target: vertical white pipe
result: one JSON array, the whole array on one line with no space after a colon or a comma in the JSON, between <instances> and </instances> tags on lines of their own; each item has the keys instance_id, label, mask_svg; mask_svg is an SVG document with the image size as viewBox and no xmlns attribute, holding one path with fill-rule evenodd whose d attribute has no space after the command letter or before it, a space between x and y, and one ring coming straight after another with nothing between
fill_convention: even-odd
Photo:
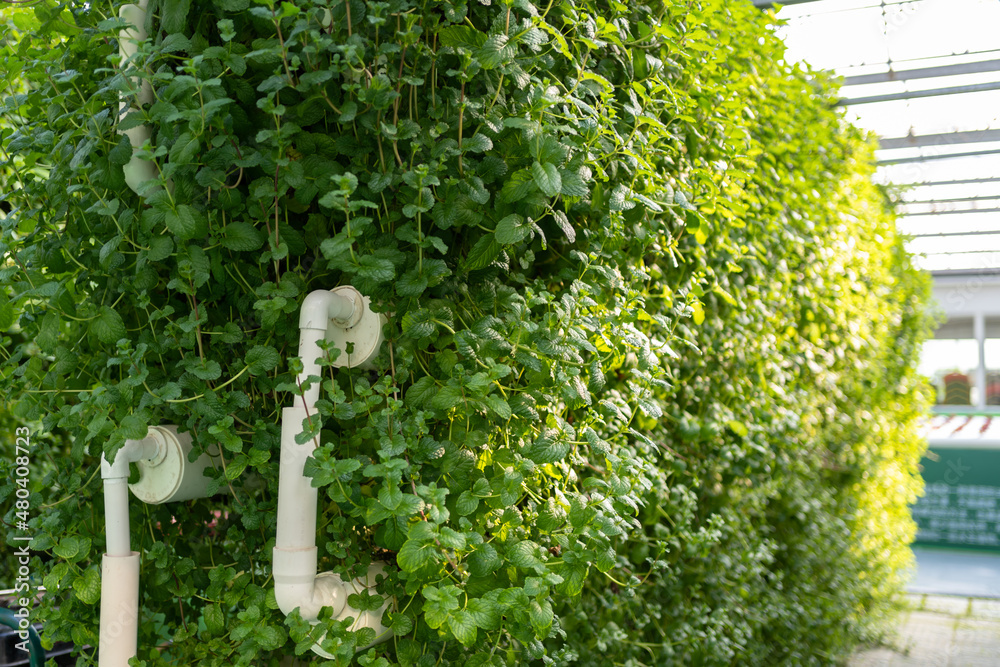
<instances>
[{"instance_id":1,"label":"vertical white pipe","mask_svg":"<svg viewBox=\"0 0 1000 667\"><path fill-rule=\"evenodd\" d=\"M106 553L110 556L120 557L131 555L132 551L130 545L128 495L127 478L119 478L104 479L104 493L106 536Z\"/></svg>"},{"instance_id":2,"label":"vertical white pipe","mask_svg":"<svg viewBox=\"0 0 1000 667\"><path fill-rule=\"evenodd\" d=\"M304 474L304 465L314 449L313 443L297 444L294 437L302 431L301 424L306 415L306 408L297 406L283 409L280 456L276 538L272 556L277 605L287 614L297 607L304 619L314 620L324 604L314 594L318 554L316 543L316 522L318 499L318 491ZM314 410L310 414L312 419L319 419Z\"/></svg>"},{"instance_id":3,"label":"vertical white pipe","mask_svg":"<svg viewBox=\"0 0 1000 667\"><path fill-rule=\"evenodd\" d=\"M318 489L312 486L310 479L304 475L304 464L311 455L315 445L310 441L302 445L295 443L295 435L302 431L301 425L307 411L299 406L282 409L281 451L279 465L278 512L277 520L276 547L291 551L316 548L316 520L318 496ZM315 411L310 413L312 419L317 420L318 416Z\"/></svg>"},{"instance_id":4,"label":"vertical white pipe","mask_svg":"<svg viewBox=\"0 0 1000 667\"><path fill-rule=\"evenodd\" d=\"M128 4L122 5L119 11L119 17L133 26L119 31L119 53L121 57L120 67L124 68L127 61L133 57L138 50L138 45L146 40L147 34L145 29L146 15L146 4L144 0L137 4ZM137 98L140 105L153 102L152 88L149 81L133 75L130 79L134 88L138 88Z\"/></svg>"},{"instance_id":5,"label":"vertical white pipe","mask_svg":"<svg viewBox=\"0 0 1000 667\"><path fill-rule=\"evenodd\" d=\"M130 548L128 497L127 482L130 462L156 458L159 453L159 443L154 436L141 440L127 440L111 464L102 456L101 471L104 487L106 534L106 552L102 561L99 649L99 667L127 667L129 659L137 654L138 597L140 556Z\"/></svg>"},{"instance_id":6,"label":"vertical white pipe","mask_svg":"<svg viewBox=\"0 0 1000 667\"><path fill-rule=\"evenodd\" d=\"M298 607L304 619L315 619L322 607L322 601L314 598L317 573L316 518L319 492L304 474L304 465L314 449L314 443L297 444L294 437L303 431L302 424L307 415L312 419L320 419L315 406L319 396L320 384L315 383L303 393L296 395L293 407L282 409L281 447L279 473L276 538L273 554L273 574L278 605L286 614ZM298 353L303 366L298 378L298 386L302 387L309 376L322 376L318 361L324 354L318 343L324 340L331 318L350 318L354 312L354 304L352 300L321 290L310 293L303 302L299 316L300 338Z\"/></svg>"},{"instance_id":7,"label":"vertical white pipe","mask_svg":"<svg viewBox=\"0 0 1000 667\"><path fill-rule=\"evenodd\" d=\"M321 369L317 361L325 354L319 346L319 341L325 340L326 330L301 328L298 355L303 363L303 368L297 379L299 387L304 387L306 379L310 376L322 377ZM320 382L314 382L304 393L296 395L294 403L295 407L308 409L311 416L317 412L314 407L319 397L320 389ZM301 431L301 421L295 425L297 433ZM285 422L283 418L283 431Z\"/></svg>"},{"instance_id":8,"label":"vertical white pipe","mask_svg":"<svg viewBox=\"0 0 1000 667\"><path fill-rule=\"evenodd\" d=\"M148 37L145 28L148 0L139 0L138 4L126 4L121 6L118 15L132 26L119 31L119 53L121 57L120 67L124 68L128 60L132 58L138 50L138 45ZM157 166L151 161L141 159L136 153L152 136L152 129L147 125L139 125L123 132L128 137L134 153L123 169L126 183L130 189L138 193L142 184L158 176ZM137 97L137 105L152 104L154 97L150 81L133 75L130 79L134 88L138 88ZM123 100L120 104L119 115L124 116L128 111L136 109ZM168 188L172 189L172 183L168 181Z\"/></svg>"},{"instance_id":9,"label":"vertical white pipe","mask_svg":"<svg viewBox=\"0 0 1000 667\"><path fill-rule=\"evenodd\" d=\"M138 607L138 593L140 558L136 551L127 556L114 556L105 554L102 561L102 575L99 648L99 667L127 667L129 659L137 655Z\"/></svg>"}]
</instances>

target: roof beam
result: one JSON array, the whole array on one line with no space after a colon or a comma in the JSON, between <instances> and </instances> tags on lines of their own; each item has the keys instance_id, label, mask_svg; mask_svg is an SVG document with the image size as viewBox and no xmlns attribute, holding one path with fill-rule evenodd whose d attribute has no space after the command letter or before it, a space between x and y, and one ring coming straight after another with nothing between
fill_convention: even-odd
<instances>
[{"instance_id":1,"label":"roof beam","mask_svg":"<svg viewBox=\"0 0 1000 667\"><path fill-rule=\"evenodd\" d=\"M885 150L889 149L912 148L916 147L949 145L1000 141L1000 129L988 129L990 130L955 132L920 136L910 135L902 137L880 139L880 148Z\"/></svg>"},{"instance_id":2,"label":"roof beam","mask_svg":"<svg viewBox=\"0 0 1000 667\"><path fill-rule=\"evenodd\" d=\"M1000 154L1000 150L989 150L987 151L979 151L959 153L932 155L924 155L915 157L880 160L877 162L881 166L885 166L898 164L917 163L935 160L970 157L975 157Z\"/></svg>"},{"instance_id":3,"label":"roof beam","mask_svg":"<svg viewBox=\"0 0 1000 667\"><path fill-rule=\"evenodd\" d=\"M899 71L891 70L881 73L845 77L843 85L849 86L930 78L986 72L1000 71L1000 60L987 60L983 61L952 65L921 68Z\"/></svg>"},{"instance_id":4,"label":"roof beam","mask_svg":"<svg viewBox=\"0 0 1000 667\"><path fill-rule=\"evenodd\" d=\"M1000 251L994 250L970 250L964 251L932 252L918 253L927 257L941 257L983 254L982 255L990 254L988 255L1000 255Z\"/></svg>"},{"instance_id":5,"label":"roof beam","mask_svg":"<svg viewBox=\"0 0 1000 667\"><path fill-rule=\"evenodd\" d=\"M935 181L915 182L903 184L898 184L894 183L891 185L900 187L909 188L960 185L973 184L992 183L996 182L1000 183L1000 177L987 177L985 178L980 178L949 180Z\"/></svg>"},{"instance_id":6,"label":"roof beam","mask_svg":"<svg viewBox=\"0 0 1000 667\"><path fill-rule=\"evenodd\" d=\"M987 83L960 86L887 94L856 98L843 98L838 101L838 106L846 106L923 98L947 95L964 94L1000 90L1000 82L991 82Z\"/></svg>"},{"instance_id":7,"label":"roof beam","mask_svg":"<svg viewBox=\"0 0 1000 667\"><path fill-rule=\"evenodd\" d=\"M786 0L782 1L764 0L753 0L753 4L757 7L762 8L770 8L776 5L786 6L790 5L803 4L809 2L815 2L821 0Z\"/></svg>"},{"instance_id":8,"label":"roof beam","mask_svg":"<svg viewBox=\"0 0 1000 667\"><path fill-rule=\"evenodd\" d=\"M905 213L901 214L900 218L907 218L929 216L954 215L960 214L991 213L1000 212L1000 208L994 207L989 208L975 209L967 209L943 211L925 211L910 213ZM1000 233L999 231L994 233Z\"/></svg>"},{"instance_id":9,"label":"roof beam","mask_svg":"<svg viewBox=\"0 0 1000 667\"><path fill-rule=\"evenodd\" d=\"M930 199L926 200L905 200L899 203L906 205L915 204L959 203L960 202L970 202L985 201L1000 200L1000 194L996 195L990 196L978 196L959 198Z\"/></svg>"},{"instance_id":10,"label":"roof beam","mask_svg":"<svg viewBox=\"0 0 1000 667\"><path fill-rule=\"evenodd\" d=\"M913 239L924 239L938 237L974 236L985 235L995 236L1000 234L1000 230L995 230L993 231L969 232L938 232L923 234L907 234ZM942 254L951 254L949 253L939 253Z\"/></svg>"},{"instance_id":11,"label":"roof beam","mask_svg":"<svg viewBox=\"0 0 1000 667\"><path fill-rule=\"evenodd\" d=\"M994 267L983 267L972 269L943 269L930 271L932 276L941 277L975 277L1000 274L1000 268Z\"/></svg>"}]
</instances>

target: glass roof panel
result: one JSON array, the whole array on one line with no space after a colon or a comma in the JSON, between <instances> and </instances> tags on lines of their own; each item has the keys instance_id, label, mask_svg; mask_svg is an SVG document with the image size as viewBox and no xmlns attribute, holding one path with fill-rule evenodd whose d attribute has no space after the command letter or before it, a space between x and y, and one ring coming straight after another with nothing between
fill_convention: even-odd
<instances>
[{"instance_id":1,"label":"glass roof panel","mask_svg":"<svg viewBox=\"0 0 1000 667\"><path fill-rule=\"evenodd\" d=\"M804 60L816 69L832 69L847 79L842 91L847 107L844 118L888 141L886 147L877 152L879 182L911 187L902 194L900 229L913 236L909 248L924 255L921 264L930 271L1000 269L1000 172L1000 135L982 132L1000 129L1000 2L993 0L809 0L782 8L777 15L787 23L778 30L787 45L786 59L791 62Z\"/></svg>"}]
</instances>

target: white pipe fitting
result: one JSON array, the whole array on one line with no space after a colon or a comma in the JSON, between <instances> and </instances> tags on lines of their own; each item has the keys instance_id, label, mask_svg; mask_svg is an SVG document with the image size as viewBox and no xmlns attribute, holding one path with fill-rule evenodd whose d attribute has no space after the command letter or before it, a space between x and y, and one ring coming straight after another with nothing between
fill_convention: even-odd
<instances>
[{"instance_id":1,"label":"white pipe fitting","mask_svg":"<svg viewBox=\"0 0 1000 667\"><path fill-rule=\"evenodd\" d=\"M106 551L102 563L100 627L99 640L99 667L127 667L129 659L137 654L140 554L131 549L129 529L129 488L141 500L151 503L185 500L207 496L210 479L203 472L214 464L214 458L206 452L193 462L187 458L192 448L190 434L178 434L176 426L153 426L148 429L146 438L141 440L127 440L111 462L102 456L101 469L105 495ZM140 471L140 479L134 484L128 485L129 463L135 463Z\"/></svg>"},{"instance_id":2,"label":"white pipe fitting","mask_svg":"<svg viewBox=\"0 0 1000 667\"><path fill-rule=\"evenodd\" d=\"M317 290L307 295L302 304L299 317L300 339L298 353L304 367L298 378L298 386L304 386L308 376L321 376L318 360L325 355L319 343L325 340L341 352L333 362L336 367L363 367L369 364L377 354L383 341L382 326L385 322L385 316L370 311L370 300L351 286L342 286L329 291ZM313 406L319 397L319 384L313 384L302 394L296 396L294 404L299 407ZM348 344L352 344L352 352L347 354ZM315 410L310 409L310 414L314 414Z\"/></svg>"},{"instance_id":3,"label":"white pipe fitting","mask_svg":"<svg viewBox=\"0 0 1000 667\"><path fill-rule=\"evenodd\" d=\"M130 548L128 494L129 463L157 458L161 449L156 438L150 436L142 440L127 440L111 462L102 456L101 471L104 485L107 552L102 561L101 598L99 648L99 667L127 667L128 660L137 654L138 599L140 555Z\"/></svg>"},{"instance_id":4,"label":"white pipe fitting","mask_svg":"<svg viewBox=\"0 0 1000 667\"><path fill-rule=\"evenodd\" d=\"M137 462L140 475L139 480L128 487L139 501L149 504L160 504L168 502L178 502L207 496L211 479L204 474L210 468L220 469L221 465L217 451L213 454L206 451L193 461L189 457L193 447L190 433L179 433L176 426L155 426L149 428L149 437L157 442L158 455ZM217 493L229 493L229 486L222 486Z\"/></svg>"},{"instance_id":5,"label":"white pipe fitting","mask_svg":"<svg viewBox=\"0 0 1000 667\"><path fill-rule=\"evenodd\" d=\"M309 293L304 300L300 308L299 325L300 329L313 329L325 332L329 329L332 320L335 325L345 329L358 323L364 313L363 297L356 289L350 286L343 286L330 291L318 290Z\"/></svg>"},{"instance_id":6,"label":"white pipe fitting","mask_svg":"<svg viewBox=\"0 0 1000 667\"><path fill-rule=\"evenodd\" d=\"M374 589L377 577L384 572L384 563L372 563L366 576L348 581L331 572L317 574L316 523L318 492L304 472L304 466L317 444L313 442L295 443L305 419L319 420L315 405L319 395L318 383L296 397L294 407L283 408L279 470L277 531L273 557L273 575L278 606L286 615L297 608L304 619L316 623L320 612L325 607L332 607L334 620L354 617L352 629L371 628L376 632L375 643L387 640L392 632L381 623L382 614L396 601L388 598L379 610L362 612L347 604L348 595ZM385 318L370 311L368 299L348 285L329 291L314 291L303 302L299 316L300 334L299 354L303 367L298 379L301 387L308 377L321 375L320 360L324 353L319 343L326 340L342 351L333 365L351 367L369 362L377 353L382 339L381 327ZM333 658L316 644L313 651L327 658ZM355 343L352 354L346 354L347 342Z\"/></svg>"},{"instance_id":7,"label":"white pipe fitting","mask_svg":"<svg viewBox=\"0 0 1000 667\"><path fill-rule=\"evenodd\" d=\"M101 474L104 482L107 553L113 556L127 556L131 554L130 541L127 479L129 475L129 464L145 459L154 459L159 453L159 443L154 437L148 437L142 440L127 440L125 444L117 453L113 463L109 463L104 456L101 462Z\"/></svg>"}]
</instances>

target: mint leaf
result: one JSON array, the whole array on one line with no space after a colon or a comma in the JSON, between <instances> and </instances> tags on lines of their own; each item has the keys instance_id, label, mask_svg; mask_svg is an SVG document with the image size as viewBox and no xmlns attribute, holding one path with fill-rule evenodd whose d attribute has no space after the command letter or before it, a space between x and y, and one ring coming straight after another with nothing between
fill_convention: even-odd
<instances>
[{"instance_id":1,"label":"mint leaf","mask_svg":"<svg viewBox=\"0 0 1000 667\"><path fill-rule=\"evenodd\" d=\"M412 539L408 539L404 544L397 554L396 560L400 568L406 572L414 572L426 566L431 564L435 561L433 548L432 545L421 543Z\"/></svg>"},{"instance_id":2,"label":"mint leaf","mask_svg":"<svg viewBox=\"0 0 1000 667\"><path fill-rule=\"evenodd\" d=\"M124 323L121 316L113 309L109 306L102 306L97 317L91 322L91 329L102 343L109 344L114 344L126 335L126 331Z\"/></svg>"},{"instance_id":3,"label":"mint leaf","mask_svg":"<svg viewBox=\"0 0 1000 667\"><path fill-rule=\"evenodd\" d=\"M543 638L547 636L548 632L552 625L554 615L551 603L547 600L532 600L529 604L528 612L530 621L536 632L536 636Z\"/></svg>"},{"instance_id":4,"label":"mint leaf","mask_svg":"<svg viewBox=\"0 0 1000 667\"><path fill-rule=\"evenodd\" d=\"M475 643L477 636L477 630L476 623L472 615L467 610L460 610L453 613L448 620L448 627L459 641L466 646L470 646Z\"/></svg>"},{"instance_id":5,"label":"mint leaf","mask_svg":"<svg viewBox=\"0 0 1000 667\"><path fill-rule=\"evenodd\" d=\"M182 204L175 209L166 210L165 223L168 229L182 239L191 239L203 235L206 227L206 221L203 214L190 205Z\"/></svg>"},{"instance_id":6,"label":"mint leaf","mask_svg":"<svg viewBox=\"0 0 1000 667\"><path fill-rule=\"evenodd\" d=\"M462 48L473 50L477 49L487 42L487 35L471 27L462 25L454 25L442 29L437 32L439 41L442 46Z\"/></svg>"},{"instance_id":7,"label":"mint leaf","mask_svg":"<svg viewBox=\"0 0 1000 667\"><path fill-rule=\"evenodd\" d=\"M101 581L96 565L92 565L82 575L73 581L73 587L76 597L82 602L89 605L95 604L100 598Z\"/></svg>"},{"instance_id":8,"label":"mint leaf","mask_svg":"<svg viewBox=\"0 0 1000 667\"><path fill-rule=\"evenodd\" d=\"M493 234L489 234L481 237L472 248L466 258L464 267L468 270L475 270L487 267L500 253L502 246Z\"/></svg>"},{"instance_id":9,"label":"mint leaf","mask_svg":"<svg viewBox=\"0 0 1000 667\"><path fill-rule=\"evenodd\" d=\"M161 14L160 25L165 32L169 34L183 31L190 6L191 0L170 0L163 3L160 8Z\"/></svg>"},{"instance_id":10,"label":"mint leaf","mask_svg":"<svg viewBox=\"0 0 1000 667\"><path fill-rule=\"evenodd\" d=\"M537 187L534 178L532 170L522 169L513 174L504 184L497 199L502 203L515 203L523 199Z\"/></svg>"},{"instance_id":11,"label":"mint leaf","mask_svg":"<svg viewBox=\"0 0 1000 667\"><path fill-rule=\"evenodd\" d=\"M525 224L522 216L516 214L512 214L505 217L497 223L495 233L496 241L505 245L509 245L517 243L523 240L528 234L530 230L530 225Z\"/></svg>"},{"instance_id":12,"label":"mint leaf","mask_svg":"<svg viewBox=\"0 0 1000 667\"><path fill-rule=\"evenodd\" d=\"M467 609L478 627L488 631L496 630L500 627L501 619L501 609L496 601L484 598L475 598L469 600Z\"/></svg>"},{"instance_id":13,"label":"mint leaf","mask_svg":"<svg viewBox=\"0 0 1000 667\"><path fill-rule=\"evenodd\" d=\"M479 500L467 490L460 494L456 502L456 511L461 517L472 513L478 508Z\"/></svg>"},{"instance_id":14,"label":"mint leaf","mask_svg":"<svg viewBox=\"0 0 1000 667\"><path fill-rule=\"evenodd\" d=\"M173 239L168 236L157 236L149 240L149 249L147 253L147 257L150 261L157 262L164 260L172 254L174 249Z\"/></svg>"},{"instance_id":15,"label":"mint leaf","mask_svg":"<svg viewBox=\"0 0 1000 667\"><path fill-rule=\"evenodd\" d=\"M242 222L235 222L227 225L223 231L223 236L220 241L223 246L231 250L238 251L251 251L259 249L264 243L265 239L265 235L250 224Z\"/></svg>"},{"instance_id":16,"label":"mint leaf","mask_svg":"<svg viewBox=\"0 0 1000 667\"><path fill-rule=\"evenodd\" d=\"M562 186L562 180L559 172L555 166L548 162L542 163L535 161L532 166L532 173L535 183L542 192L548 196L553 197L560 193Z\"/></svg>"}]
</instances>

